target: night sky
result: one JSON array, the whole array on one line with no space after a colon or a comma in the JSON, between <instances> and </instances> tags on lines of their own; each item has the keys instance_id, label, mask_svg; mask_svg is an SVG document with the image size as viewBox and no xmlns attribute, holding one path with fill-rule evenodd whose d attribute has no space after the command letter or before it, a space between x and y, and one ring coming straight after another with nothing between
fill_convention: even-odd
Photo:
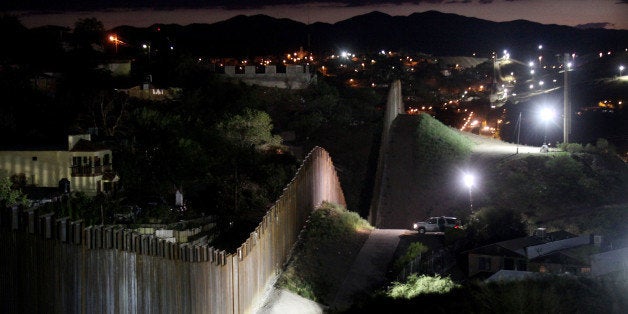
<instances>
[{"instance_id":1,"label":"night sky","mask_svg":"<svg viewBox=\"0 0 628 314\"><path fill-rule=\"evenodd\" d=\"M628 29L628 0L422 0L416 1L398 0L363 1L351 0L319 0L315 1L297 0L53 0L5 0L0 3L0 10L18 15L23 24L29 27L49 25L72 26L78 18L95 17L104 23L106 28L124 25L146 27L156 23L173 23L184 25L195 23L213 23L242 14L246 15L263 14L279 18L287 18L305 23L323 22L332 23L358 15L375 11L379 11L392 15L406 16L412 13L433 10L500 22L521 19L547 24L555 24L591 28Z\"/></svg>"}]
</instances>

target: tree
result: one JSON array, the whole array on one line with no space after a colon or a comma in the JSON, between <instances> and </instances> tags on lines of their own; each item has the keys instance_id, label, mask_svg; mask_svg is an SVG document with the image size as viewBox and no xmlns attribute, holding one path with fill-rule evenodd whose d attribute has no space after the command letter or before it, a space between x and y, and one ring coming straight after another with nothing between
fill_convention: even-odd
<instances>
[{"instance_id":1,"label":"tree","mask_svg":"<svg viewBox=\"0 0 628 314\"><path fill-rule=\"evenodd\" d=\"M217 128L227 140L239 146L253 146L259 150L264 150L274 146L281 146L281 138L276 135L272 135L272 125L270 116L266 113L262 111L249 109L245 109L241 115L236 115L223 122L218 123Z\"/></svg>"},{"instance_id":2,"label":"tree","mask_svg":"<svg viewBox=\"0 0 628 314\"><path fill-rule=\"evenodd\" d=\"M102 91L95 94L89 101L87 114L86 118L89 122L89 124L103 131L105 136L114 136L118 133L119 129L122 124L124 119L128 114L127 109L129 101L128 96L123 93L113 93Z\"/></svg>"},{"instance_id":3,"label":"tree","mask_svg":"<svg viewBox=\"0 0 628 314\"><path fill-rule=\"evenodd\" d=\"M27 200L25 195L20 191L11 188L13 184L9 177L3 176L0 180L0 204L3 207L13 207L11 206L26 204Z\"/></svg>"},{"instance_id":4,"label":"tree","mask_svg":"<svg viewBox=\"0 0 628 314\"><path fill-rule=\"evenodd\" d=\"M475 219L472 220L467 227L468 237L477 243L492 243L515 238L522 237L527 235L526 225L522 219L521 215L512 209L487 207L489 208L482 208L476 215Z\"/></svg>"}]
</instances>

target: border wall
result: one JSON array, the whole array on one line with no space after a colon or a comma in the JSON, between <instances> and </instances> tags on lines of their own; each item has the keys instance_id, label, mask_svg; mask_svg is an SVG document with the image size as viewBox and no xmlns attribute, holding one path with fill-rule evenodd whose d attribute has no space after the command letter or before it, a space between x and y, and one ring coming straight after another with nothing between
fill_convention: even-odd
<instances>
[{"instance_id":1,"label":"border wall","mask_svg":"<svg viewBox=\"0 0 628 314\"><path fill-rule=\"evenodd\" d=\"M374 190L369 212L368 220L370 224L376 227L380 226L379 209L380 205L384 170L387 165L387 155L390 139L390 132L393 122L399 114L404 113L404 108L401 90L401 80L396 80L391 85L387 98L386 110L384 115L382 135L380 145L377 169L375 176Z\"/></svg>"},{"instance_id":2,"label":"border wall","mask_svg":"<svg viewBox=\"0 0 628 314\"><path fill-rule=\"evenodd\" d=\"M220 251L208 246L173 243L116 226L84 226L82 221L73 221L34 211L4 210L0 212L0 240L2 244L0 278L0 312L5 313L221 313L249 313L273 278L278 274L286 261L310 213L325 201L346 205L332 160L324 149L316 147L308 155L292 180L285 188L282 194L250 236L235 252Z\"/></svg>"}]
</instances>

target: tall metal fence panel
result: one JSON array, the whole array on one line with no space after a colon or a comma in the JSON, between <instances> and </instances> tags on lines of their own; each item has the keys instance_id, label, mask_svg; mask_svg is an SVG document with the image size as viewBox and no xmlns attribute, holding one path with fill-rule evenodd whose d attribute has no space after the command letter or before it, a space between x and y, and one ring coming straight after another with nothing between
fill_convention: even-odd
<instances>
[{"instance_id":1,"label":"tall metal fence panel","mask_svg":"<svg viewBox=\"0 0 628 314\"><path fill-rule=\"evenodd\" d=\"M404 113L404 108L401 90L401 80L396 80L391 85L387 99L386 109L383 121L383 126L378 159L378 163L375 176L373 195L370 207L368 219L370 224L377 227L380 227L379 209L382 196L382 184L384 172L387 164L387 155L390 139L390 130L394 120L396 119L398 115Z\"/></svg>"},{"instance_id":2,"label":"tall metal fence panel","mask_svg":"<svg viewBox=\"0 0 628 314\"><path fill-rule=\"evenodd\" d=\"M35 211L24 212L16 209L0 210L0 238L2 251L0 255L0 297L0 313L36 313L40 312L71 313L249 313L264 291L286 261L309 214L325 201L346 205L332 160L324 149L316 147L308 155L293 179L247 240L234 252L220 251L206 245L172 243L155 236L113 226L84 226L82 221L70 221L66 218L58 218L51 214L40 214Z\"/></svg>"}]
</instances>

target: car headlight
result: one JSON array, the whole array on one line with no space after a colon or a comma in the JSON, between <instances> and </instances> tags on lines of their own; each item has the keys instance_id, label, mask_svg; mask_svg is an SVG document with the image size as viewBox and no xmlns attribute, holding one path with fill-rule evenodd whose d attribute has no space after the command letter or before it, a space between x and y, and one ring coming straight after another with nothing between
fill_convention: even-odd
<instances>
[{"instance_id":1,"label":"car headlight","mask_svg":"<svg viewBox=\"0 0 628 314\"><path fill-rule=\"evenodd\" d=\"M413 229L417 229L418 228L418 224L416 223L413 224Z\"/></svg>"}]
</instances>

